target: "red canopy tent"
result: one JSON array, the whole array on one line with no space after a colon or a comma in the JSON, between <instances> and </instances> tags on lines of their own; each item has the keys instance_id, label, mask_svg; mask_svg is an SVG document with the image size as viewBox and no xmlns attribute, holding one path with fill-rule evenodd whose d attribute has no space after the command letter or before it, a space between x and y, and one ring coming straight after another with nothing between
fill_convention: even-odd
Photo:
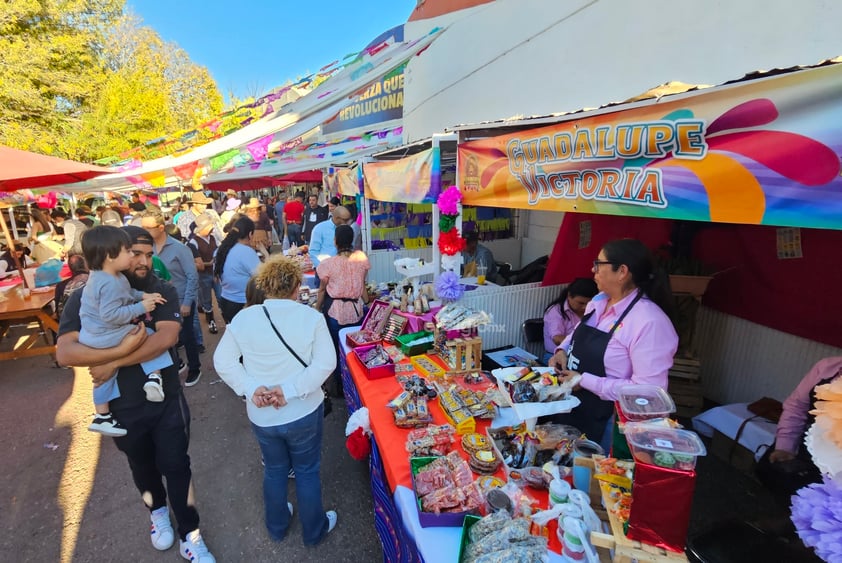
<instances>
[{"instance_id":1,"label":"red canopy tent","mask_svg":"<svg viewBox=\"0 0 842 563\"><path fill-rule=\"evenodd\" d=\"M0 145L0 191L8 192L23 189L42 188L62 184L80 182L112 171L106 168L20 150Z\"/></svg>"},{"instance_id":2,"label":"red canopy tent","mask_svg":"<svg viewBox=\"0 0 842 563\"><path fill-rule=\"evenodd\" d=\"M23 189L42 188L62 184L82 181L111 172L109 169L15 149L0 145L0 192L10 192ZM0 225L10 248L14 248L14 241L8 229L4 216L0 213ZM20 272L20 264L15 254L11 254ZM21 277L26 288L28 284L21 270Z\"/></svg>"},{"instance_id":3,"label":"red canopy tent","mask_svg":"<svg viewBox=\"0 0 842 563\"><path fill-rule=\"evenodd\" d=\"M216 182L206 185L205 188L215 191L225 191L229 189L240 191L256 190L269 186L277 186L293 184L310 183L322 183L322 172L318 170L312 170L292 173L276 177L271 177L267 176L254 178L233 180Z\"/></svg>"}]
</instances>

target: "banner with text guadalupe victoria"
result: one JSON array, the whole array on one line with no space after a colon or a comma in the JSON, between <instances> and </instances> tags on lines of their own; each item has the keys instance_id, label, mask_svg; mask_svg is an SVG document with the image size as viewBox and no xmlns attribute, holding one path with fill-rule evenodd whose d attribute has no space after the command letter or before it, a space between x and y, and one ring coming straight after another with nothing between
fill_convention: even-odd
<instances>
[{"instance_id":1,"label":"banner with text guadalupe victoria","mask_svg":"<svg viewBox=\"0 0 842 563\"><path fill-rule=\"evenodd\" d=\"M403 118L404 90L404 71L406 63L404 64L372 84L361 94L352 98L338 113L336 117L322 126L322 133L327 135L359 128L372 126L389 121Z\"/></svg>"},{"instance_id":2,"label":"banner with text guadalupe victoria","mask_svg":"<svg viewBox=\"0 0 842 563\"><path fill-rule=\"evenodd\" d=\"M842 63L704 90L670 102L668 97L656 103L464 143L459 145L459 182L467 205L578 212L730 223L842 229L842 178L839 173L842 144Z\"/></svg>"}]
</instances>

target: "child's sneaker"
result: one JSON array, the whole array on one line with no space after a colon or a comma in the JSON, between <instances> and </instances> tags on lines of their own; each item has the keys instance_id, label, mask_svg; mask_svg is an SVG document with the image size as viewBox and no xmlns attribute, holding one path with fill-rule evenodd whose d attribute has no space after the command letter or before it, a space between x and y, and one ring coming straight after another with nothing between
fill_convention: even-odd
<instances>
[{"instance_id":1,"label":"child's sneaker","mask_svg":"<svg viewBox=\"0 0 842 563\"><path fill-rule=\"evenodd\" d=\"M329 524L328 533L330 533L335 527L337 523L338 517L337 513L331 510L326 512L325 514L328 520Z\"/></svg>"},{"instance_id":2,"label":"child's sneaker","mask_svg":"<svg viewBox=\"0 0 842 563\"><path fill-rule=\"evenodd\" d=\"M151 512L150 516L151 520L151 541L155 549L161 551L169 549L174 544L174 534L171 522L168 508L165 506Z\"/></svg>"},{"instance_id":3,"label":"child's sneaker","mask_svg":"<svg viewBox=\"0 0 842 563\"><path fill-rule=\"evenodd\" d=\"M106 436L115 437L125 436L127 434L127 430L109 413L107 414L96 414L94 419L88 428L89 431L101 433Z\"/></svg>"},{"instance_id":4,"label":"child's sneaker","mask_svg":"<svg viewBox=\"0 0 842 563\"><path fill-rule=\"evenodd\" d=\"M147 380L143 387L144 391L145 391L147 400L153 402L162 402L165 397L162 385L162 379L159 373L154 372L147 375Z\"/></svg>"},{"instance_id":5,"label":"child's sneaker","mask_svg":"<svg viewBox=\"0 0 842 563\"><path fill-rule=\"evenodd\" d=\"M187 534L186 539L180 542L180 553L183 558L195 563L217 563L214 557L209 551L203 540L199 528Z\"/></svg>"}]
</instances>

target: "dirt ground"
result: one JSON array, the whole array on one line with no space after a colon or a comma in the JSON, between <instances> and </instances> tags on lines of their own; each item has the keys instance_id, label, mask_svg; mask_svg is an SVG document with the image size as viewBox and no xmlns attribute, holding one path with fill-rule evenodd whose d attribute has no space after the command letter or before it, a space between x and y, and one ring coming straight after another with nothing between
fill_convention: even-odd
<instances>
[{"instance_id":1,"label":"dirt ground","mask_svg":"<svg viewBox=\"0 0 842 563\"><path fill-rule=\"evenodd\" d=\"M0 560L22 562L182 561L176 546L163 553L155 551L149 540L149 516L132 481L125 457L116 449L111 439L86 431L93 410L90 378L54 366L49 356L0 363L0 423L5 430L0 459ZM326 419L322 461L324 507L338 511L338 527L316 548L305 547L301 541L300 524L295 520L286 540L278 544L269 540L263 524L262 477L259 449L252 434L242 401L221 381L212 368L212 351L218 337L205 334L207 352L202 355L202 378L196 386L185 389L192 417L190 452L197 507L205 540L218 562L309 561L352 561L357 563L382 561L382 551L375 529L367 463L353 460L344 447L345 408L334 398L334 412ZM0 344L6 350L19 335L13 330ZM295 490L290 481L290 501L296 505Z\"/></svg>"}]
</instances>

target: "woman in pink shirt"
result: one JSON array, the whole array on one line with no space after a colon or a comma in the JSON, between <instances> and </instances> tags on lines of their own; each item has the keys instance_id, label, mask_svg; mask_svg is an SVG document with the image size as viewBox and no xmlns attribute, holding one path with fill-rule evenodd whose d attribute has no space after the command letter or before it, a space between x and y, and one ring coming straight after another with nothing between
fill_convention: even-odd
<instances>
[{"instance_id":1,"label":"woman in pink shirt","mask_svg":"<svg viewBox=\"0 0 842 563\"><path fill-rule=\"evenodd\" d=\"M558 299L549 305L546 309L543 317L544 323L543 330L545 349L549 356L545 360L554 353L557 346L575 329L585 312L587 305L598 292L598 288L594 280L586 278L577 278L565 287Z\"/></svg>"},{"instance_id":2,"label":"woman in pink shirt","mask_svg":"<svg viewBox=\"0 0 842 563\"><path fill-rule=\"evenodd\" d=\"M653 256L646 246L634 239L621 239L605 244L593 265L594 278L600 292L588 305L584 316L574 331L557 348L549 363L567 377L581 373L582 379L576 395L583 403L571 413L558 417L560 422L571 424L605 446L610 442L611 422L618 388L627 383L652 384L667 389L668 375L678 344L678 337L670 317L672 298L668 277L664 271L656 269Z\"/></svg>"},{"instance_id":3,"label":"woman in pink shirt","mask_svg":"<svg viewBox=\"0 0 842 563\"><path fill-rule=\"evenodd\" d=\"M782 412L777 426L775 443L758 463L756 469L758 478L787 504L791 496L802 487L821 480L821 473L812 462L812 458L804 443L807 431L816 419L810 412L815 408L816 399L816 387L833 382L842 376L842 356L827 357L815 364L785 401L782 406Z\"/></svg>"},{"instance_id":4,"label":"woman in pink shirt","mask_svg":"<svg viewBox=\"0 0 842 563\"><path fill-rule=\"evenodd\" d=\"M342 386L338 362L339 346L338 333L343 328L359 324L363 317L363 305L369 300L365 284L370 265L368 258L362 251L353 251L354 232L349 225L340 225L336 227L334 238L337 254L322 261L316 269L320 283L316 307L325 313L328 327L337 351L337 365L328 391L335 396L342 396Z\"/></svg>"}]
</instances>

